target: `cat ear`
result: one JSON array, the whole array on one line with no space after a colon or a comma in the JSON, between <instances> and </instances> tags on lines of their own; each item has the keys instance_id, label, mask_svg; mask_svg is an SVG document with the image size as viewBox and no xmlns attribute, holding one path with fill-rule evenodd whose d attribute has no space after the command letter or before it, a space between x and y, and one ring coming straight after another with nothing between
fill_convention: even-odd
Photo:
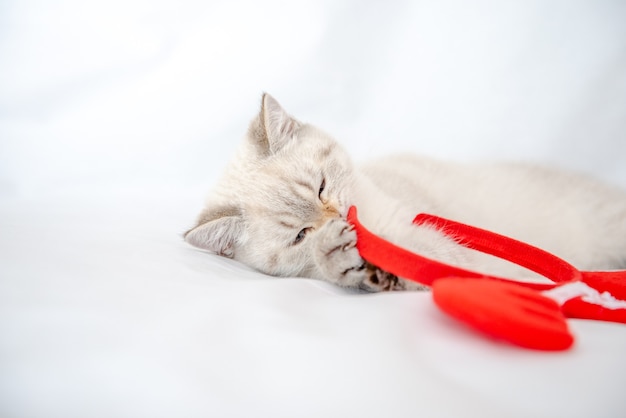
<instances>
[{"instance_id":1,"label":"cat ear","mask_svg":"<svg viewBox=\"0 0 626 418\"><path fill-rule=\"evenodd\" d=\"M216 209L206 210L202 213L197 226L191 229L184 234L185 241L194 246L211 251L217 254L231 258L234 256L234 251L235 245L241 236L243 231L243 219L241 215L241 211L235 207L224 207Z\"/></svg>"},{"instance_id":2,"label":"cat ear","mask_svg":"<svg viewBox=\"0 0 626 418\"><path fill-rule=\"evenodd\" d=\"M269 155L276 153L278 151L294 137L301 125L301 123L287 113L278 102L270 94L263 93L261 109L258 118L253 121L249 131L251 139L255 142L262 154Z\"/></svg>"}]
</instances>

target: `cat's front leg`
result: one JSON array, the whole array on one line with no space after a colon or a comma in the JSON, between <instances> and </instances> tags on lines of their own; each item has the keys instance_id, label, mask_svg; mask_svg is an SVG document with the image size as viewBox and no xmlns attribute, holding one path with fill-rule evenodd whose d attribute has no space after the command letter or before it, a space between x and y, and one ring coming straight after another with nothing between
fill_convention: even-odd
<instances>
[{"instance_id":1,"label":"cat's front leg","mask_svg":"<svg viewBox=\"0 0 626 418\"><path fill-rule=\"evenodd\" d=\"M365 262L360 256L356 246L356 233L351 225L342 219L336 218L326 223L317 233L314 253L315 263L321 278L344 287L357 287L367 276Z\"/></svg>"},{"instance_id":2,"label":"cat's front leg","mask_svg":"<svg viewBox=\"0 0 626 418\"><path fill-rule=\"evenodd\" d=\"M398 290L404 289L403 281L392 275L384 272L362 259L356 247L356 234L352 225L341 219L332 219L318 233L315 252L315 262L320 274L321 278L344 287L356 288L370 292Z\"/></svg>"}]
</instances>

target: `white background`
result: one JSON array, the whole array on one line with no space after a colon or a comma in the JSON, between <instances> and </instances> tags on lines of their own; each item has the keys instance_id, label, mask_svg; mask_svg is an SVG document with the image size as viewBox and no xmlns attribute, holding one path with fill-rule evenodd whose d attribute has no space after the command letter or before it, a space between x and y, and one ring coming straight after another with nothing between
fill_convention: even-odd
<instances>
[{"instance_id":1,"label":"white background","mask_svg":"<svg viewBox=\"0 0 626 418\"><path fill-rule=\"evenodd\" d=\"M97 187L104 184L211 185L256 112L262 91L270 92L293 114L326 130L348 147L357 160L392 151L409 151L456 159L507 158L535 160L586 171L617 184L626 185L626 3L622 1L397 1L393 2L359 1L119 1L100 2L70 1L4 1L0 6L0 191L4 195L38 193L60 187Z\"/></svg>"},{"instance_id":2,"label":"white background","mask_svg":"<svg viewBox=\"0 0 626 418\"><path fill-rule=\"evenodd\" d=\"M193 223L208 188L214 183L257 111L262 91L270 92L293 114L330 132L359 160L389 152L408 151L461 160L502 158L532 160L584 171L626 188L626 2L617 0L423 1L62 1L0 1L0 417L357 417L615 417L624 415L626 331L623 325L568 319L577 344L568 352L548 353L525 350L475 333L436 310L429 293L411 291L359 296L315 280L276 279L186 245L179 234Z\"/></svg>"}]
</instances>

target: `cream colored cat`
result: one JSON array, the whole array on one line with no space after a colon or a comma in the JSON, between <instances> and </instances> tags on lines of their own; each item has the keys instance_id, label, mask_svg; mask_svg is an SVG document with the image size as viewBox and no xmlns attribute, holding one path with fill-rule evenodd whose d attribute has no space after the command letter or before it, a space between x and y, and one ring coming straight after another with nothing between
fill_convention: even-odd
<instances>
[{"instance_id":1,"label":"cream colored cat","mask_svg":"<svg viewBox=\"0 0 626 418\"><path fill-rule=\"evenodd\" d=\"M355 287L371 291L421 288L413 282L399 280L364 263L355 247L355 233L345 219L348 208L356 204L363 224L375 233L415 252L469 269L523 279L529 273L522 269L467 249L429 227L411 225L416 213L427 212L498 232L543 248L567 260L581 269L612 269L626 266L626 193L577 175L524 164L461 164L405 155L382 158L360 166L354 166L347 154L333 138L313 126L293 119L271 95L264 94L260 113L251 123L241 148L212 193L195 227L185 234L186 241L196 246L239 261L270 275L318 278L346 287Z\"/></svg>"}]
</instances>

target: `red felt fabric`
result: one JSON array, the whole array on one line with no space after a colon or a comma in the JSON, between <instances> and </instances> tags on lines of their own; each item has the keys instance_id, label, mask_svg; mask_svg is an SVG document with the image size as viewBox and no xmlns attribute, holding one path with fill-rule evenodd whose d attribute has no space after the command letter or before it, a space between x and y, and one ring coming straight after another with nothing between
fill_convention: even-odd
<instances>
[{"instance_id":1,"label":"red felt fabric","mask_svg":"<svg viewBox=\"0 0 626 418\"><path fill-rule=\"evenodd\" d=\"M348 215L349 222L354 225L357 236L357 248L364 259L390 273L432 287L434 302L445 312L463 322L493 337L500 338L524 347L545 350L561 350L569 348L574 343L564 316L626 323L626 309L610 309L574 298L560 306L554 301L538 292L581 280L601 293L606 291L617 299L626 300L626 271L602 272L582 272L563 260L545 251L516 240L485 230L427 214L420 214L413 221L419 225L430 225L469 248L502 258L532 270L556 282L551 284L524 283L459 268L412 253L377 236L365 228L358 220L356 208L351 206Z\"/></svg>"},{"instance_id":2,"label":"red felt fabric","mask_svg":"<svg viewBox=\"0 0 626 418\"><path fill-rule=\"evenodd\" d=\"M588 272L582 272L583 280L586 284L602 293L603 292L607 291L614 297L621 300L626 300L626 271L620 271Z\"/></svg>"},{"instance_id":3,"label":"red felt fabric","mask_svg":"<svg viewBox=\"0 0 626 418\"><path fill-rule=\"evenodd\" d=\"M388 272L404 278L412 280L431 287L435 280L446 277L488 278L496 281L513 282L511 280L472 271L449 265L411 252L395 245L381 238L367 230L358 220L356 207L351 207L348 214L348 220L355 228L357 235L357 248L364 259ZM555 284L531 283L525 283L527 287L539 290L544 290L553 288Z\"/></svg>"},{"instance_id":4,"label":"red felt fabric","mask_svg":"<svg viewBox=\"0 0 626 418\"><path fill-rule=\"evenodd\" d=\"M581 279L581 273L575 267L550 253L533 246L499 234L479 228L427 214L418 214L412 223L420 225L424 224L431 225L446 235L457 240L466 247L504 259L529 269L558 283L570 281L577 281Z\"/></svg>"},{"instance_id":5,"label":"red felt fabric","mask_svg":"<svg viewBox=\"0 0 626 418\"><path fill-rule=\"evenodd\" d=\"M557 303L538 292L510 283L497 282L485 279L447 278L435 281L432 288L434 301L439 308L451 316L490 336L510 342L520 346L533 349L551 351L568 349L573 343L574 339L568 328L566 321Z\"/></svg>"},{"instance_id":6,"label":"red felt fabric","mask_svg":"<svg viewBox=\"0 0 626 418\"><path fill-rule=\"evenodd\" d=\"M582 297L577 297L565 302L561 308L565 315L571 318L588 319L622 323L626 323L626 309L610 309L603 306L586 302Z\"/></svg>"}]
</instances>

